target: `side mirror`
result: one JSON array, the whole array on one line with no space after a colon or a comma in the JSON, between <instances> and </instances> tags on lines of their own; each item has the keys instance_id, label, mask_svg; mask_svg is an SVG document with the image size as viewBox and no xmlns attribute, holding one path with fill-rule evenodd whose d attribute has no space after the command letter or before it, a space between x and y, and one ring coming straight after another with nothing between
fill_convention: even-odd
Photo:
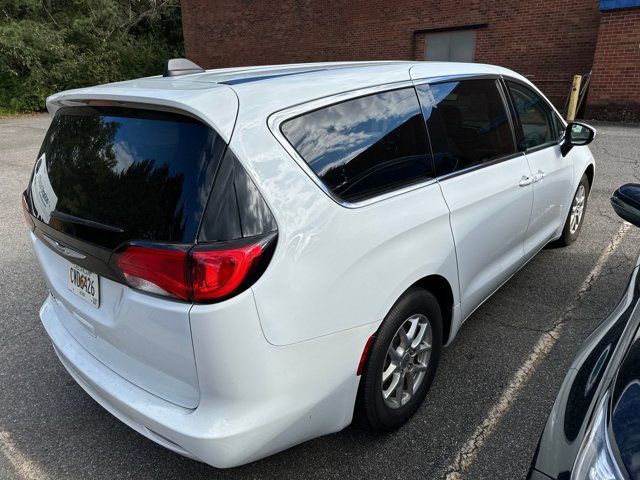
<instances>
[{"instance_id":1,"label":"side mirror","mask_svg":"<svg viewBox=\"0 0 640 480\"><path fill-rule=\"evenodd\" d=\"M627 184L622 186L614 192L611 201L613 207L618 216L636 226L640 227L640 184Z\"/></svg>"},{"instance_id":2,"label":"side mirror","mask_svg":"<svg viewBox=\"0 0 640 480\"><path fill-rule=\"evenodd\" d=\"M563 141L561 147L561 153L564 158L574 146L582 146L587 145L592 142L596 134L596 130L592 127L583 123L573 122L567 125Z\"/></svg>"}]
</instances>

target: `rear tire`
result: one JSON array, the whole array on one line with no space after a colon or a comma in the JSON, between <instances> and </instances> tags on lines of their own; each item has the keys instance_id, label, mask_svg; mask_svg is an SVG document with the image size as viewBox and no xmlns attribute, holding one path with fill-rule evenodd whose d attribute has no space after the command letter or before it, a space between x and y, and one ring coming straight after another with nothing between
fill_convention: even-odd
<instances>
[{"instance_id":1,"label":"rear tire","mask_svg":"<svg viewBox=\"0 0 640 480\"><path fill-rule=\"evenodd\" d=\"M357 423L362 427L375 432L386 432L398 428L411 418L421 405L433 381L440 357L442 344L442 316L438 302L432 293L420 288L411 288L394 305L385 318L374 339L370 349L360 383L355 415Z\"/></svg>"},{"instance_id":2,"label":"rear tire","mask_svg":"<svg viewBox=\"0 0 640 480\"><path fill-rule=\"evenodd\" d=\"M571 206L561 236L554 244L559 247L564 247L573 243L578 237L582 228L584 221L590 189L588 177L584 174L581 179L579 184L573 197Z\"/></svg>"}]
</instances>

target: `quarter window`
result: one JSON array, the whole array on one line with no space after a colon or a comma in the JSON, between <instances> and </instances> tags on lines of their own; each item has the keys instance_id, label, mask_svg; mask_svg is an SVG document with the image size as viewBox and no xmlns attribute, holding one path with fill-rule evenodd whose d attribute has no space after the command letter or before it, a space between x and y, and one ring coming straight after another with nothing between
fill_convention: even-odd
<instances>
[{"instance_id":1,"label":"quarter window","mask_svg":"<svg viewBox=\"0 0 640 480\"><path fill-rule=\"evenodd\" d=\"M417 90L428 129L434 156L436 172L439 176L476 166L516 153L513 135L506 108L498 89L496 81L479 79L418 86Z\"/></svg>"},{"instance_id":2,"label":"quarter window","mask_svg":"<svg viewBox=\"0 0 640 480\"><path fill-rule=\"evenodd\" d=\"M348 201L358 201L414 183L434 178L433 165L429 154L427 136L418 101L413 88L406 88L367 96L347 101L316 110L284 122L281 127L283 134L313 171L336 196Z\"/></svg>"},{"instance_id":3,"label":"quarter window","mask_svg":"<svg viewBox=\"0 0 640 480\"><path fill-rule=\"evenodd\" d=\"M552 110L544 100L531 89L521 84L515 82L507 81L507 85L510 91L515 105L522 129L521 149L528 150L545 145L550 145L556 142L557 138L554 128L554 118Z\"/></svg>"}]
</instances>

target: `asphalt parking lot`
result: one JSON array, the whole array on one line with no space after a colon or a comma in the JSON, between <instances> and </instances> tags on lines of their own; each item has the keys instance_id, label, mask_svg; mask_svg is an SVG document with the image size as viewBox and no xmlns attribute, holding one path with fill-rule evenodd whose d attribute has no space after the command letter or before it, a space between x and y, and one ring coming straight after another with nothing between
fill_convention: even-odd
<instances>
[{"instance_id":1,"label":"asphalt parking lot","mask_svg":"<svg viewBox=\"0 0 640 480\"><path fill-rule=\"evenodd\" d=\"M640 126L597 124L598 136L591 148L597 162L595 185L590 197L584 226L578 242L566 249L545 249L478 310L463 326L456 341L446 349L432 390L421 410L403 429L385 436L374 436L351 428L304 444L245 467L222 471L178 456L152 443L112 417L79 388L59 363L38 318L38 310L47 293L26 234L19 201L48 124L47 115L0 121L0 398L0 479L81 479L268 478L275 477L334 478L339 476L389 478L524 479L547 415L570 362L583 340L617 303L640 250L640 230L624 225L608 205L611 192L622 183L640 182Z\"/></svg>"}]
</instances>

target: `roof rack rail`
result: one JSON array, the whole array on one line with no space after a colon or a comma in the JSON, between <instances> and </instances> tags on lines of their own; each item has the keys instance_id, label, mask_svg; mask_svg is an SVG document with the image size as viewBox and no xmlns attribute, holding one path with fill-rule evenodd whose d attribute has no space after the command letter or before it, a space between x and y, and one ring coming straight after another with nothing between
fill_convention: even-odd
<instances>
[{"instance_id":1,"label":"roof rack rail","mask_svg":"<svg viewBox=\"0 0 640 480\"><path fill-rule=\"evenodd\" d=\"M184 75L198 73L202 73L206 71L203 68L191 61L187 59L183 58L174 58L166 61L164 65L163 77L168 77Z\"/></svg>"}]
</instances>

